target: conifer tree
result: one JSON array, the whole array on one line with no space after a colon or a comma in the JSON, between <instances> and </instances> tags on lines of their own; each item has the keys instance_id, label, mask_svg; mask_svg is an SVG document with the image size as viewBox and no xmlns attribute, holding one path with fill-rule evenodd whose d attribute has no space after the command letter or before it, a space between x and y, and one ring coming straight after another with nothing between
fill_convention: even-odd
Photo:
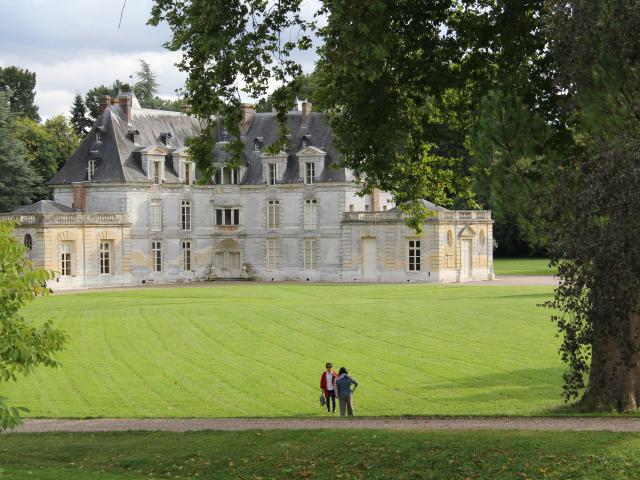
<instances>
[{"instance_id":1,"label":"conifer tree","mask_svg":"<svg viewBox=\"0 0 640 480\"><path fill-rule=\"evenodd\" d=\"M87 117L88 110L82 97L80 94L76 94L70 113L70 122L75 134L80 137L84 137L91 125L91 121Z\"/></svg>"}]
</instances>

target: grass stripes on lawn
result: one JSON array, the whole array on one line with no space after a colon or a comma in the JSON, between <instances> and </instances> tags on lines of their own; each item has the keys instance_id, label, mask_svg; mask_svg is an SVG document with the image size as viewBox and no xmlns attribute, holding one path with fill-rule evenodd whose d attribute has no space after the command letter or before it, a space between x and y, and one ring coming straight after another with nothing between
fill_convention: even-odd
<instances>
[{"instance_id":1,"label":"grass stripes on lawn","mask_svg":"<svg viewBox=\"0 0 640 480\"><path fill-rule=\"evenodd\" d=\"M558 344L548 311L536 305L551 297L551 287L516 287L437 285L305 285L251 283L185 288L155 288L52 296L39 300L24 312L34 321L52 320L69 334L68 348L60 355L61 369L38 368L32 376L2 387L2 395L10 397L12 404L29 406L34 417L172 417L301 416L322 414L318 404L320 374L326 360L347 368L361 384L354 401L357 415L541 414L560 404L561 365L557 352Z\"/></svg>"}]
</instances>

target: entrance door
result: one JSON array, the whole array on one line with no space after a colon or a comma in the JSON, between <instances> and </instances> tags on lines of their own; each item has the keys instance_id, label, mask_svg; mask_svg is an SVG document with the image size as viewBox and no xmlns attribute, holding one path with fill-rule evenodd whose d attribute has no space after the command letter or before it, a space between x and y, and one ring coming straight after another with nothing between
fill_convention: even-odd
<instances>
[{"instance_id":1,"label":"entrance door","mask_svg":"<svg viewBox=\"0 0 640 480\"><path fill-rule=\"evenodd\" d=\"M469 239L463 239L461 242L461 253L462 273L464 278L472 278L472 241Z\"/></svg>"},{"instance_id":2,"label":"entrance door","mask_svg":"<svg viewBox=\"0 0 640 480\"><path fill-rule=\"evenodd\" d=\"M376 238L362 238L362 274L364 279L372 279L376 278L377 268L377 255Z\"/></svg>"},{"instance_id":3,"label":"entrance door","mask_svg":"<svg viewBox=\"0 0 640 480\"><path fill-rule=\"evenodd\" d=\"M227 278L235 278L240 277L242 273L241 270L240 252L234 251L217 251L215 254L215 264L218 271L218 275Z\"/></svg>"}]
</instances>

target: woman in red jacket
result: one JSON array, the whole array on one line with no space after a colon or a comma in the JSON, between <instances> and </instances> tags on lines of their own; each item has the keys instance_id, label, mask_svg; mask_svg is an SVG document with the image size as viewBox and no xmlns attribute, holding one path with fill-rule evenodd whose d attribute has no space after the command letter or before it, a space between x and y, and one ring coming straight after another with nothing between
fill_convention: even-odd
<instances>
[{"instance_id":1,"label":"woman in red jacket","mask_svg":"<svg viewBox=\"0 0 640 480\"><path fill-rule=\"evenodd\" d=\"M332 363L329 362L325 364L326 371L322 373L320 381L320 387L326 400L327 411L330 413L335 413L336 405L336 398L335 381L337 374L332 367ZM332 409L330 406L330 399L332 402Z\"/></svg>"}]
</instances>

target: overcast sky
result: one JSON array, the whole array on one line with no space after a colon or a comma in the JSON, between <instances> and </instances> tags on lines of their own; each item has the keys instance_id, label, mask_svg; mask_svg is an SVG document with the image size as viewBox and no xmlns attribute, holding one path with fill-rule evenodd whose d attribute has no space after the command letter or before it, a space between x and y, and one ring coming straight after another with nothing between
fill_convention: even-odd
<instances>
[{"instance_id":1,"label":"overcast sky","mask_svg":"<svg viewBox=\"0 0 640 480\"><path fill-rule=\"evenodd\" d=\"M165 97L175 96L175 90L181 87L185 77L175 66L179 54L165 50L161 45L170 38L170 29L165 25L151 27L146 25L153 0L127 0L121 26L117 29L124 0L0 0L0 66L13 65L35 71L37 76L36 99L40 114L44 119L59 114L68 114L74 96L100 84L110 85L116 78L125 81L138 69L138 59L147 60L158 77L159 95ZM314 55L309 54L302 58L305 71L309 72L313 69ZM308 0L306 8L312 12L317 0Z\"/></svg>"}]
</instances>

